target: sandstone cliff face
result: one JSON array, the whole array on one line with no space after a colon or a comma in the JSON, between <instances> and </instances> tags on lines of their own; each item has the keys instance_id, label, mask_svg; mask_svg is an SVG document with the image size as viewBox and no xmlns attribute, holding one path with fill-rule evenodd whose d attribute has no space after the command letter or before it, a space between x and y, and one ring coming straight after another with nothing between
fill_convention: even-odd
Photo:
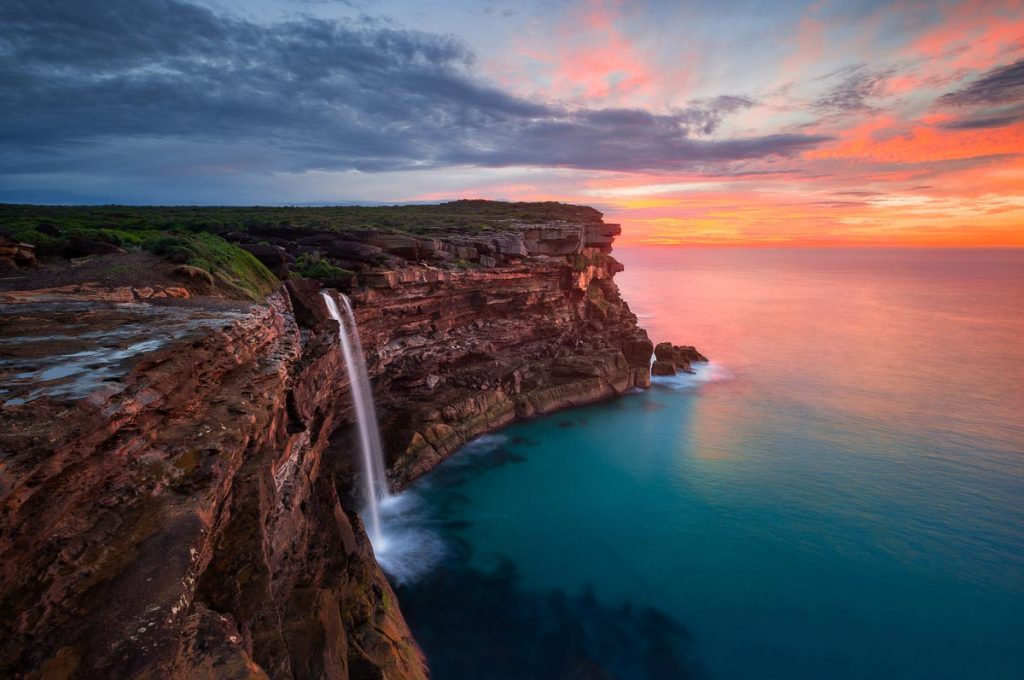
<instances>
[{"instance_id":1,"label":"sandstone cliff face","mask_svg":"<svg viewBox=\"0 0 1024 680\"><path fill-rule=\"evenodd\" d=\"M460 247L496 254L489 266L451 272L420 265L391 270L386 276L361 277L368 285L354 290L353 299L381 410L393 487L400 488L428 470L473 437L519 419L604 399L650 384L649 364L653 346L620 296L612 277L623 268L609 253L620 227L606 224L564 224L545 229L525 226L515 233L463 241Z\"/></svg>"},{"instance_id":2,"label":"sandstone cliff face","mask_svg":"<svg viewBox=\"0 0 1024 680\"><path fill-rule=\"evenodd\" d=\"M88 288L7 297L0 371L10 388L0 397L0 612L0 676L11 677L423 678L426 668L353 508L354 460L347 374L315 281L294 281L262 305L191 300L120 299ZM610 397L648 384L652 346L612 281L620 266L609 254L617 225L561 223L517 228L498 234L417 239L368 234L359 242L326 234L314 235L327 248L375 261L339 285L350 290L374 385L394 489L429 470L469 439L513 420Z\"/></svg>"},{"instance_id":3,"label":"sandstone cliff face","mask_svg":"<svg viewBox=\"0 0 1024 680\"><path fill-rule=\"evenodd\" d=\"M3 460L0 509L0 677L423 678L423 659L406 627L389 586L375 562L359 518L338 501L352 479L341 461L324 456L330 434L347 415L347 381L332 327L299 328L286 295L276 294L264 305L238 309L163 308L127 310L104 302L76 303L63 319L55 304L5 307L5 327L34 332L36 339L57 337L53 331L83 323L104 336L140 322L123 314L145 315L157 331L172 328L170 316L191 329L153 352L144 344L161 344L160 332L126 341L143 353L123 356L106 364L107 383L91 385L88 372L72 383L39 379L43 394L8 398L0 415ZM79 354L77 346L50 349L63 357Z\"/></svg>"}]
</instances>

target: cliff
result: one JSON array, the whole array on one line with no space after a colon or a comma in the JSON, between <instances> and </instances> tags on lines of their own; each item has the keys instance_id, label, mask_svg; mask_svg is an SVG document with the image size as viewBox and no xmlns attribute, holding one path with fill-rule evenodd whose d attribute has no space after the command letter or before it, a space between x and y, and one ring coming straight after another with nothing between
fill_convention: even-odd
<instances>
[{"instance_id":1,"label":"cliff","mask_svg":"<svg viewBox=\"0 0 1024 680\"><path fill-rule=\"evenodd\" d=\"M7 305L3 325L41 340L33 357L18 357L22 368L36 363L44 376L69 371L67 358L93 351L88 364L99 367L69 374L69 381L31 386L41 394L8 398L0 415L3 447L0 566L0 674L5 677L242 677L424 677L423 661L401 617L388 584L375 563L359 518L338 501L349 483L325 450L343 414L346 379L331 329L300 329L285 295L275 293L264 306L162 306L128 311L106 302L69 301ZM77 344L69 330L94 336ZM93 370L106 374L96 383Z\"/></svg>"},{"instance_id":2,"label":"cliff","mask_svg":"<svg viewBox=\"0 0 1024 680\"><path fill-rule=\"evenodd\" d=\"M191 275L179 277L182 294L129 282L122 286L78 280L44 289L5 285L0 360L5 387L0 415L0 672L5 677L126 677L423 678L426 668L354 510L352 420L346 370L315 281L294 280L259 304L208 297L210 282ZM506 226L469 235L456 229L418 236L268 228L224 235L266 262L294 263L312 252L330 263L334 285L348 291L353 300L381 415L392 488L400 488L477 435L515 420L609 397L648 384L652 345L619 295L612 276L622 268L609 254L619 228L596 219Z\"/></svg>"},{"instance_id":3,"label":"cliff","mask_svg":"<svg viewBox=\"0 0 1024 680\"><path fill-rule=\"evenodd\" d=\"M649 364L653 346L620 296L612 276L623 268L609 253L620 227L606 224L531 226L494 240L491 266L452 272L425 266L405 267L369 280L369 285L353 291L357 317L372 374L376 376L376 397L381 408L392 486L398 489L428 470L473 437L520 419L599 400L650 384ZM470 245L482 252L488 244L482 237Z\"/></svg>"}]
</instances>

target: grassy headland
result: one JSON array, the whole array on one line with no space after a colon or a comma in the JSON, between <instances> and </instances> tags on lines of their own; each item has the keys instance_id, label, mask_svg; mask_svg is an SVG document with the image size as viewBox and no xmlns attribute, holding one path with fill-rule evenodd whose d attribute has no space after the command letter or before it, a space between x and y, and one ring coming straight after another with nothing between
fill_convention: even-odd
<instances>
[{"instance_id":1,"label":"grassy headland","mask_svg":"<svg viewBox=\"0 0 1024 680\"><path fill-rule=\"evenodd\" d=\"M199 267L226 284L239 288L248 296L259 300L278 285L278 279L259 259L224 236L239 232L263 232L269 229L321 232L372 232L421 236L460 234L500 233L520 226L558 221L600 223L602 214L593 208L550 202L524 203L477 200L461 200L435 205L307 207L99 206L55 206L0 204L0 235L34 245L39 258L57 258L85 250L102 250L101 245L127 250L144 249L169 261ZM286 274L331 280L352 273L311 252L291 261Z\"/></svg>"}]
</instances>

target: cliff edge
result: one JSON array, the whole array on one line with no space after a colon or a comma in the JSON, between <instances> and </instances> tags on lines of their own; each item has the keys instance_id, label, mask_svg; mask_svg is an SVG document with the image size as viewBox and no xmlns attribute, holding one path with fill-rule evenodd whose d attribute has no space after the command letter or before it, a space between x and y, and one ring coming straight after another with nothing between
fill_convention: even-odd
<instances>
[{"instance_id":1,"label":"cliff edge","mask_svg":"<svg viewBox=\"0 0 1024 680\"><path fill-rule=\"evenodd\" d=\"M354 473L357 468L347 371L319 291L325 284L350 294L374 384L392 489L402 488L475 436L521 418L607 398L648 384L653 346L620 295L612 277L623 268L609 253L619 228L583 212L585 218L503 223L499 229L433 229L417 235L260 224L220 234L272 267L323 262L321 280L294 278L260 304L217 294L217 282L193 273L180 277L146 252L102 253L39 279L50 286L41 289L22 268L0 288L0 372L5 377L0 409L0 634L0 676L19 677L424 678L427 669L355 511ZM132 258L138 271L167 275L156 288L137 280L90 280L119 258Z\"/></svg>"}]
</instances>

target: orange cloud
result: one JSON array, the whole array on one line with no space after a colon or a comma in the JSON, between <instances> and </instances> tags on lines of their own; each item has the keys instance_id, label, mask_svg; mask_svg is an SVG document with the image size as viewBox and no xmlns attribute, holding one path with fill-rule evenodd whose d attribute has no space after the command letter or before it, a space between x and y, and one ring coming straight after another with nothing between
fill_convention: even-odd
<instances>
[{"instance_id":1,"label":"orange cloud","mask_svg":"<svg viewBox=\"0 0 1024 680\"><path fill-rule=\"evenodd\" d=\"M942 68L947 70L964 69L986 69L1002 61L1008 52L1019 51L1024 45L1024 3L1019 0L1009 0L998 2L987 0L973 0L952 5L944 8L943 22L921 36L910 45L909 53L941 61Z\"/></svg>"},{"instance_id":2,"label":"orange cloud","mask_svg":"<svg viewBox=\"0 0 1024 680\"><path fill-rule=\"evenodd\" d=\"M525 200L558 200L596 205L624 227L622 244L809 245L1024 246L1024 121L996 127L956 128L948 125L976 111L943 103L942 94L961 88L993 67L1009 64L1024 56L1024 0L997 2L970 0L941 6L937 11L926 0L903 0L862 17L858 25L834 25L826 5L813 6L796 22L790 49L776 63L758 66L766 75L763 94L751 93L761 104L735 115L731 134L799 133L831 136L835 139L799 155L706 165L690 173L592 172L559 176L554 183L536 182L474 187L460 195ZM544 95L595 108L615 105L652 108L657 102L682 101L695 63L683 53L678 70L658 68L657 56L629 37L630 7L622 2L589 0L568 13L556 31L558 40L533 40L519 50L540 75ZM820 111L815 98L843 85L843 66L868 61L863 55L872 55L868 66L887 76L862 106ZM891 42L893 20L933 16L940 11L940 20L921 29L908 29L903 44ZM820 79L822 69L838 68L832 76Z\"/></svg>"},{"instance_id":3,"label":"orange cloud","mask_svg":"<svg viewBox=\"0 0 1024 680\"><path fill-rule=\"evenodd\" d=\"M572 7L553 31L545 30L543 36L525 35L519 41L515 50L521 63L514 70L491 65L501 81L523 91L555 100L570 101L589 106L617 106L649 100L665 85L667 74L652 65L652 61L624 31L626 5L619 0L587 0L577 6ZM529 78L522 77L524 71L535 75Z\"/></svg>"}]
</instances>

